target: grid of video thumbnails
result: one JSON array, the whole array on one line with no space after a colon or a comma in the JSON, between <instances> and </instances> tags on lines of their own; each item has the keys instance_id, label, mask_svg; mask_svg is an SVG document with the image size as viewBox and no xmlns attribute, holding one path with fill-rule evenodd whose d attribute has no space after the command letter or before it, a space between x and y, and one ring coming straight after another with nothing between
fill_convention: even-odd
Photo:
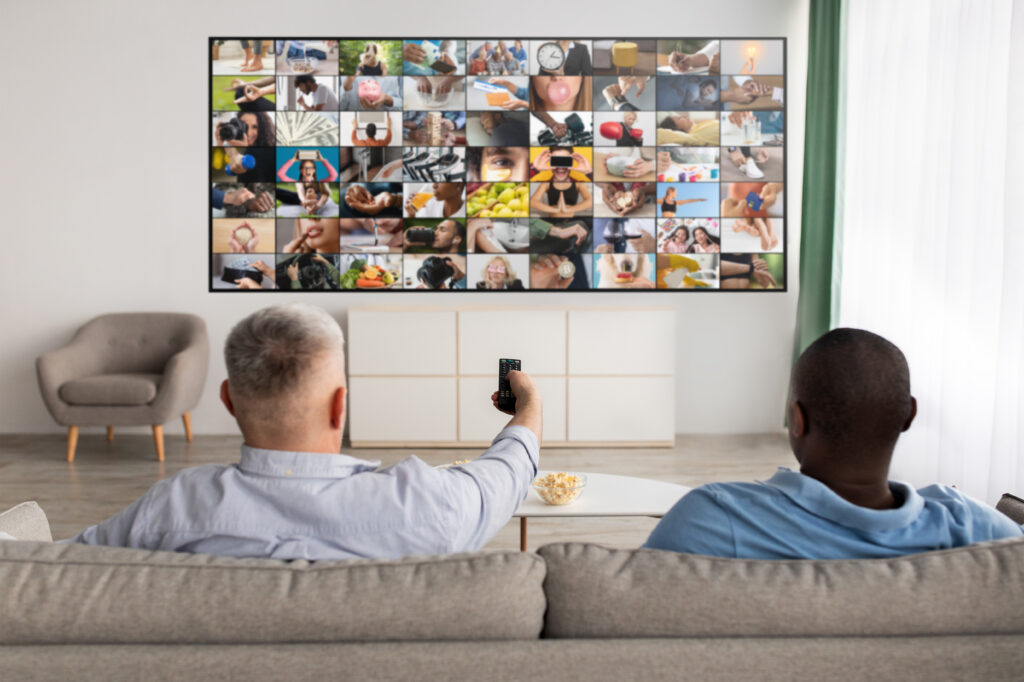
<instances>
[{"instance_id":1,"label":"grid of video thumbnails","mask_svg":"<svg viewBox=\"0 0 1024 682\"><path fill-rule=\"evenodd\" d=\"M785 290L785 40L776 38L562 39L487 37L447 39L210 39L210 288L214 290Z\"/></svg>"}]
</instances>

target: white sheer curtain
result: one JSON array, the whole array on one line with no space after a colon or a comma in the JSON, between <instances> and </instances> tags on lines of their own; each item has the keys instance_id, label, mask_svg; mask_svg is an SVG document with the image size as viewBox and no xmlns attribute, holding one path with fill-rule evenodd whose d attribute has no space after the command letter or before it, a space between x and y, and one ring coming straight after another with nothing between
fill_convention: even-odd
<instances>
[{"instance_id":1,"label":"white sheer curtain","mask_svg":"<svg viewBox=\"0 0 1024 682\"><path fill-rule=\"evenodd\" d=\"M920 485L937 482L956 485L970 495L994 504L1003 492L1024 493L1024 95L1024 2L1014 7L1011 0L844 0L844 74L841 84L845 125L841 124L837 256L842 278L833 324L870 329L900 345L910 363L912 390L920 405L917 420L899 443L890 476Z\"/></svg>"}]
</instances>

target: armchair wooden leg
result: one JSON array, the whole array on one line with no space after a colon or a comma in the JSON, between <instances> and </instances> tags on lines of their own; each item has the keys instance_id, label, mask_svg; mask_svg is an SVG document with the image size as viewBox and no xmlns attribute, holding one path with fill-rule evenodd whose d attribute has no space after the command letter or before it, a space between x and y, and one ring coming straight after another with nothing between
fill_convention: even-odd
<instances>
[{"instance_id":1,"label":"armchair wooden leg","mask_svg":"<svg viewBox=\"0 0 1024 682\"><path fill-rule=\"evenodd\" d=\"M190 412L185 412L182 417L183 422L186 436L188 442L193 442L193 437L192 430Z\"/></svg>"},{"instance_id":2,"label":"armchair wooden leg","mask_svg":"<svg viewBox=\"0 0 1024 682\"><path fill-rule=\"evenodd\" d=\"M68 426L67 460L69 463L74 461L75 453L77 444L79 427L75 426Z\"/></svg>"},{"instance_id":3,"label":"armchair wooden leg","mask_svg":"<svg viewBox=\"0 0 1024 682\"><path fill-rule=\"evenodd\" d=\"M157 452L158 460L160 462L164 461L164 450L163 427L162 425L153 425L152 428L154 441Z\"/></svg>"},{"instance_id":4,"label":"armchair wooden leg","mask_svg":"<svg viewBox=\"0 0 1024 682\"><path fill-rule=\"evenodd\" d=\"M114 427L112 426L107 426L106 437L108 442L112 441L114 437Z\"/></svg>"}]
</instances>

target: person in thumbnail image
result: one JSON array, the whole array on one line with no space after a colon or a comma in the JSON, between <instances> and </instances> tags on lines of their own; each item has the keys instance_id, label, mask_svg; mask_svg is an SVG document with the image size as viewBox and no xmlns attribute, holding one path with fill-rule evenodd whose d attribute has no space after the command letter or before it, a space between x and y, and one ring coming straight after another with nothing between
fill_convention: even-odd
<instances>
[{"instance_id":1,"label":"person in thumbnail image","mask_svg":"<svg viewBox=\"0 0 1024 682\"><path fill-rule=\"evenodd\" d=\"M530 101L529 106L533 112L556 111L576 111L593 109L591 79L580 76L535 76L530 79L529 94ZM519 90L515 93L518 99Z\"/></svg>"},{"instance_id":2,"label":"person in thumbnail image","mask_svg":"<svg viewBox=\"0 0 1024 682\"><path fill-rule=\"evenodd\" d=\"M489 74L496 75L519 75L523 73L523 69L520 62L506 45L505 40L498 40L497 44L486 59L486 69Z\"/></svg>"},{"instance_id":3,"label":"person in thumbnail image","mask_svg":"<svg viewBox=\"0 0 1024 682\"><path fill-rule=\"evenodd\" d=\"M548 218L571 218L581 212L586 213L592 210L592 196L587 183L578 183L572 180L570 176L573 169L588 175L593 171L585 156L574 152L573 147L553 147L539 154L533 165L539 171L550 170L552 174L551 181L539 183L530 201L531 214L535 212ZM551 158L572 158L574 163L572 167L551 165Z\"/></svg>"},{"instance_id":4,"label":"person in thumbnail image","mask_svg":"<svg viewBox=\"0 0 1024 682\"><path fill-rule=\"evenodd\" d=\"M741 218L734 221L732 227L733 231L738 233L743 232L760 239L760 244L763 251L770 251L778 245L779 239L775 225L771 218Z\"/></svg>"},{"instance_id":5,"label":"person in thumbnail image","mask_svg":"<svg viewBox=\"0 0 1024 682\"><path fill-rule=\"evenodd\" d=\"M600 183L603 202L608 208L620 217L624 217L631 213L644 207L649 197L654 198L656 194L656 184L641 182L626 183L622 182L611 182L609 183Z\"/></svg>"},{"instance_id":6,"label":"person in thumbnail image","mask_svg":"<svg viewBox=\"0 0 1024 682\"><path fill-rule=\"evenodd\" d=\"M596 288L603 289L627 289L632 288L651 289L655 288L652 256L645 254L616 254L607 253L603 254L595 254L596 280Z\"/></svg>"},{"instance_id":7,"label":"person in thumbnail image","mask_svg":"<svg viewBox=\"0 0 1024 682\"><path fill-rule=\"evenodd\" d=\"M414 76L424 76L441 75L449 73L460 73L456 41L452 39L446 39L438 42L433 40L407 41L403 44L403 74ZM428 56L427 49L436 50L436 59L433 66L424 64ZM434 67L442 64L448 67Z\"/></svg>"},{"instance_id":8,"label":"person in thumbnail image","mask_svg":"<svg viewBox=\"0 0 1024 682\"><path fill-rule=\"evenodd\" d=\"M405 137L408 144L431 146L448 146L466 143L458 141L456 131L464 128L466 123L466 115L464 111L422 111L418 112L404 112L402 125ZM437 142L431 145L431 131L427 128L432 117L439 119L440 129Z\"/></svg>"},{"instance_id":9,"label":"person in thumbnail image","mask_svg":"<svg viewBox=\"0 0 1024 682\"><path fill-rule=\"evenodd\" d=\"M337 256L327 257L318 253L309 254L305 253L291 256L277 263L278 273L284 271L284 277L277 276L277 280L280 284L280 288L294 290L341 290L341 273L337 265Z\"/></svg>"},{"instance_id":10,"label":"person in thumbnail image","mask_svg":"<svg viewBox=\"0 0 1024 682\"><path fill-rule=\"evenodd\" d=\"M621 124L622 128L621 134L616 139L616 146L623 147L639 147L643 146L643 138L642 131L635 128L638 116L635 111L625 111L623 114L623 119Z\"/></svg>"},{"instance_id":11,"label":"person in thumbnail image","mask_svg":"<svg viewBox=\"0 0 1024 682\"><path fill-rule=\"evenodd\" d=\"M498 290L524 290L524 285L518 277L507 257L498 255L491 257L483 267L482 280L477 283L477 289Z\"/></svg>"},{"instance_id":12,"label":"person in thumbnail image","mask_svg":"<svg viewBox=\"0 0 1024 682\"><path fill-rule=\"evenodd\" d=\"M415 276L418 281L416 289L444 290L465 289L465 256L427 256L416 270ZM407 260L406 268L410 262Z\"/></svg>"},{"instance_id":13,"label":"person in thumbnail image","mask_svg":"<svg viewBox=\"0 0 1024 682\"><path fill-rule=\"evenodd\" d=\"M688 53L677 50L673 51L669 54L668 65L674 73L687 73L695 70L707 68L709 74L718 74L720 70L720 40L711 40L700 50L694 53Z\"/></svg>"},{"instance_id":14,"label":"person in thumbnail image","mask_svg":"<svg viewBox=\"0 0 1024 682\"><path fill-rule=\"evenodd\" d=\"M328 87L317 83L313 75L300 75L295 78L294 84L299 93L298 102L304 111L337 111L339 106L337 95Z\"/></svg>"},{"instance_id":15,"label":"person in thumbnail image","mask_svg":"<svg viewBox=\"0 0 1024 682\"><path fill-rule=\"evenodd\" d=\"M275 282L275 269L263 261L258 259L254 259L245 263L247 267L259 271L263 276L272 286ZM250 277L242 277L233 280L236 289L255 290L260 290L264 288L261 283Z\"/></svg>"},{"instance_id":16,"label":"person in thumbnail image","mask_svg":"<svg viewBox=\"0 0 1024 682\"><path fill-rule=\"evenodd\" d=\"M721 216L726 218L773 217L782 217L783 203L783 184L776 182L766 183L733 183L728 186L728 195L722 198L721 207ZM751 195L755 195L761 202L759 209L751 208L750 203Z\"/></svg>"},{"instance_id":17,"label":"person in thumbnail image","mask_svg":"<svg viewBox=\"0 0 1024 682\"><path fill-rule=\"evenodd\" d=\"M560 40L556 41L564 53L564 61L557 69L549 70L542 66L538 67L538 75L545 76L564 75L568 76L579 75L592 75L592 61L588 46L582 42L571 40ZM537 41L538 51L546 44L542 41Z\"/></svg>"},{"instance_id":18,"label":"person in thumbnail image","mask_svg":"<svg viewBox=\"0 0 1024 682\"><path fill-rule=\"evenodd\" d=\"M466 161L470 180L486 182L522 182L528 180L530 163L528 147L520 146L490 146L486 147L467 147L467 157Z\"/></svg>"},{"instance_id":19,"label":"person in thumbnail image","mask_svg":"<svg viewBox=\"0 0 1024 682\"><path fill-rule=\"evenodd\" d=\"M464 206L463 195L465 184L453 182L434 182L431 186L432 193L419 192L408 197L404 206L406 218L449 218L455 216L464 216ZM407 182L406 187L410 187Z\"/></svg>"},{"instance_id":20,"label":"person in thumbnail image","mask_svg":"<svg viewBox=\"0 0 1024 682\"><path fill-rule=\"evenodd\" d=\"M721 259L721 289L749 289L753 281L766 289L779 287L778 283L770 271L767 261L758 256L750 254L722 254Z\"/></svg>"},{"instance_id":21,"label":"person in thumbnail image","mask_svg":"<svg viewBox=\"0 0 1024 682\"><path fill-rule=\"evenodd\" d=\"M284 204L278 212L279 217L294 217L295 212L331 216L337 216L339 212L338 204L331 198L329 183L338 179L338 172L329 161L316 149L316 159L302 159L299 163L298 178L295 182L295 189L294 193L281 189L277 190L277 198ZM300 160L301 151L297 150L294 156L286 161L279 170L277 176L281 182L292 182L289 172L295 162ZM325 166L328 175L322 181L318 178L317 162Z\"/></svg>"},{"instance_id":22,"label":"person in thumbnail image","mask_svg":"<svg viewBox=\"0 0 1024 682\"><path fill-rule=\"evenodd\" d=\"M383 59L383 51L382 46L378 43L367 43L365 49L360 57L360 61L356 69L356 75L361 76L387 76L387 66Z\"/></svg>"},{"instance_id":23,"label":"person in thumbnail image","mask_svg":"<svg viewBox=\"0 0 1024 682\"><path fill-rule=\"evenodd\" d=\"M241 79L233 79L230 86L225 91L233 90L235 95L235 102L241 111L276 111L276 104L264 96L268 94L274 94L276 90L276 82L274 76L269 76L251 81L245 81Z\"/></svg>"},{"instance_id":24,"label":"person in thumbnail image","mask_svg":"<svg viewBox=\"0 0 1024 682\"><path fill-rule=\"evenodd\" d=\"M271 116L264 112L241 112L228 121L218 123L214 130L217 146L250 147L274 147L276 143L275 127Z\"/></svg>"},{"instance_id":25,"label":"person in thumbnail image","mask_svg":"<svg viewBox=\"0 0 1024 682\"><path fill-rule=\"evenodd\" d=\"M392 141L391 116L389 115L386 120L385 137L380 139L376 139L377 127L375 123L368 123L365 129L365 138L359 135L357 118L353 116L352 123L351 142L353 146L378 147L385 147L390 145Z\"/></svg>"},{"instance_id":26,"label":"person in thumbnail image","mask_svg":"<svg viewBox=\"0 0 1024 682\"><path fill-rule=\"evenodd\" d=\"M673 186L668 186L664 196L660 201L661 217L675 217L678 207L686 204L705 201L703 198L689 199L677 199L677 189Z\"/></svg>"},{"instance_id":27,"label":"person in thumbnail image","mask_svg":"<svg viewBox=\"0 0 1024 682\"><path fill-rule=\"evenodd\" d=\"M242 39L240 43L244 53L245 57L240 70L243 72L251 72L260 71L264 69L262 58L264 40L254 40L252 44L247 40Z\"/></svg>"},{"instance_id":28,"label":"person in thumbnail image","mask_svg":"<svg viewBox=\"0 0 1024 682\"><path fill-rule=\"evenodd\" d=\"M759 179L764 177L764 174L758 166L758 163L765 164L769 159L769 152L761 146L752 152L750 146L729 146L727 150L731 161L743 174L752 179Z\"/></svg>"},{"instance_id":29,"label":"person in thumbnail image","mask_svg":"<svg viewBox=\"0 0 1024 682\"><path fill-rule=\"evenodd\" d=\"M685 225L679 224L669 230L658 247L658 251L663 253L676 254L686 253L690 239L690 231Z\"/></svg>"},{"instance_id":30,"label":"person in thumbnail image","mask_svg":"<svg viewBox=\"0 0 1024 682\"><path fill-rule=\"evenodd\" d=\"M262 215L274 210L274 199L272 194L255 183L249 186L224 184L219 187L215 184L212 188L211 202L214 209L222 209L226 217L234 217L241 215L248 217L273 217ZM215 212L214 217L218 217Z\"/></svg>"},{"instance_id":31,"label":"person in thumbnail image","mask_svg":"<svg viewBox=\"0 0 1024 682\"><path fill-rule=\"evenodd\" d=\"M304 253L337 254L340 250L340 224L338 218L296 218L293 224L292 239L283 246L281 252L287 254Z\"/></svg>"},{"instance_id":32,"label":"person in thumbnail image","mask_svg":"<svg viewBox=\"0 0 1024 682\"><path fill-rule=\"evenodd\" d=\"M530 254L530 289L565 290L585 290L591 288L590 265L592 255L572 253L563 255L547 254Z\"/></svg>"},{"instance_id":33,"label":"person in thumbnail image","mask_svg":"<svg viewBox=\"0 0 1024 682\"><path fill-rule=\"evenodd\" d=\"M688 253L716 253L720 252L720 243L718 239L710 234L704 227L695 227L693 231L693 240L688 249Z\"/></svg>"}]
</instances>

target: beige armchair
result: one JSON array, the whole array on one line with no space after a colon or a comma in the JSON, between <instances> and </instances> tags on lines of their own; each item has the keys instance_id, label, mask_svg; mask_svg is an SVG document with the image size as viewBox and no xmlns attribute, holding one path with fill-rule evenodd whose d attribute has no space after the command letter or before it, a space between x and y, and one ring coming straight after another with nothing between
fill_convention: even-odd
<instances>
[{"instance_id":1,"label":"beige armchair","mask_svg":"<svg viewBox=\"0 0 1024 682\"><path fill-rule=\"evenodd\" d=\"M104 315L93 319L80 328L67 346L37 358L37 374L43 399L54 420L68 428L67 461L74 461L79 426L107 426L107 438L112 441L114 426L151 425L159 462L164 460L163 424L174 416L182 416L187 439L192 440L190 412L198 403L205 382L209 358L209 344L205 322L199 316L179 313L123 313Z\"/></svg>"}]
</instances>

